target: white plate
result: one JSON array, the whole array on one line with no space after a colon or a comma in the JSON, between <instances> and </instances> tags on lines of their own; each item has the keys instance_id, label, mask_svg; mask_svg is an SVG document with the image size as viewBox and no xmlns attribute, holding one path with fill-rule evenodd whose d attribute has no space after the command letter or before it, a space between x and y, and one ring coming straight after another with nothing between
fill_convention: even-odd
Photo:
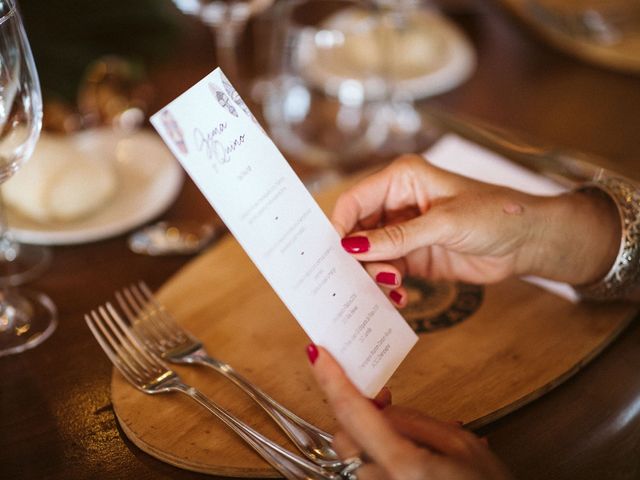
<instances>
[{"instance_id":1,"label":"white plate","mask_svg":"<svg viewBox=\"0 0 640 480\"><path fill-rule=\"evenodd\" d=\"M400 44L410 36L411 40L406 46L408 50L395 52L398 64L403 71L395 78L391 78L395 83L396 89L416 100L446 92L458 86L470 77L476 67L476 55L471 43L456 25L436 11L425 9L411 13L411 31L399 33L396 39ZM384 96L387 88L378 75L374 75L376 59L380 60L387 53L379 51L383 46L374 33L361 26L367 19L360 11L348 9L339 12L324 22L323 28L343 33L347 50L337 55L323 53L323 43L318 44L318 37L308 37L299 44L298 57L305 65L304 75L331 96L340 96L343 85L352 88L353 80L359 81L363 89L364 97L370 100L378 99Z\"/></svg>"},{"instance_id":2,"label":"white plate","mask_svg":"<svg viewBox=\"0 0 640 480\"><path fill-rule=\"evenodd\" d=\"M7 215L9 226L16 240L25 243L47 245L65 245L85 243L113 237L143 224L160 214L174 202L182 186L184 177L183 170L163 143L154 133L142 131L122 139L110 130L97 130L79 133L76 139L81 148L89 154L98 150L108 154L94 156L109 161L113 161L118 179L118 190L108 204L90 216L77 221L65 223L41 223L30 219L8 208Z\"/></svg>"}]
</instances>

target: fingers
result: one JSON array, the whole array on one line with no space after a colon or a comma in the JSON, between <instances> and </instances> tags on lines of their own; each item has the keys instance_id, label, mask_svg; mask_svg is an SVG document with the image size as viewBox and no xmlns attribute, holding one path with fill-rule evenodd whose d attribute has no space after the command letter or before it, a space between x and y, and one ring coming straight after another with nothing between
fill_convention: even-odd
<instances>
[{"instance_id":1,"label":"fingers","mask_svg":"<svg viewBox=\"0 0 640 480\"><path fill-rule=\"evenodd\" d=\"M331 216L331 221L341 237L352 231L360 221L364 219L379 218L382 214L384 202L388 185L391 180L385 173L386 169L366 178L347 191L340 195L335 204L333 212Z\"/></svg>"},{"instance_id":2,"label":"fingers","mask_svg":"<svg viewBox=\"0 0 640 480\"><path fill-rule=\"evenodd\" d=\"M388 288L395 288L400 286L402 282L402 274L398 268L390 263L370 262L363 265L369 274L380 286Z\"/></svg>"},{"instance_id":3,"label":"fingers","mask_svg":"<svg viewBox=\"0 0 640 480\"><path fill-rule=\"evenodd\" d=\"M404 265L403 262L397 261L396 262L384 263L369 262L363 265L369 274L378 284L395 305L401 308L407 305L408 294L405 288L401 286L402 278L402 273L399 267Z\"/></svg>"},{"instance_id":4,"label":"fingers","mask_svg":"<svg viewBox=\"0 0 640 480\"><path fill-rule=\"evenodd\" d=\"M422 247L438 246L461 253L501 255L505 253L512 253L528 240L528 232L534 213L513 215L508 208L515 206L524 212L535 212L537 204L534 197L503 188L480 183L446 172L428 164L419 157L411 156L402 158L383 170L361 182L341 196L335 207L333 219L341 235L344 249L361 261L369 262L398 259Z\"/></svg>"},{"instance_id":5,"label":"fingers","mask_svg":"<svg viewBox=\"0 0 640 480\"><path fill-rule=\"evenodd\" d=\"M346 376L342 369L326 350L317 347L318 354L312 369L314 376L320 387L326 395L338 421L344 430L358 445L363 453L384 468L393 468L397 465L412 469L416 468L415 464L423 458L418 447L395 431L382 414L371 401L360 394L356 388Z\"/></svg>"},{"instance_id":6,"label":"fingers","mask_svg":"<svg viewBox=\"0 0 640 480\"><path fill-rule=\"evenodd\" d=\"M453 188L458 188L459 177L443 171L427 163L423 157L416 155L403 155L397 159L389 166L359 182L341 195L337 201L331 219L338 232L343 236L354 230L359 223L365 228L370 228L374 218L377 223L382 217L384 212L403 211L409 208L414 208L421 212L426 211L432 197L446 194Z\"/></svg>"},{"instance_id":7,"label":"fingers","mask_svg":"<svg viewBox=\"0 0 640 480\"><path fill-rule=\"evenodd\" d=\"M320 347L309 348L313 374L321 388L325 393L334 412L344 431L334 436L334 446L342 458L357 456L367 460L366 464L356 470L360 480L379 479L404 480L430 478L446 473L446 478L455 478L451 475L457 472L456 478L484 478L507 479L509 474L499 461L478 438L458 426L422 416L414 412L391 406L381 411L368 399L361 395L329 353ZM388 393L383 391L375 399L380 402L386 401ZM469 476L473 471L479 474Z\"/></svg>"},{"instance_id":8,"label":"fingers","mask_svg":"<svg viewBox=\"0 0 640 480\"><path fill-rule=\"evenodd\" d=\"M353 457L360 457L362 454L361 447L353 440L349 434L341 430L334 434L332 444L338 455L342 459ZM392 401L391 391L387 387L383 387L383 389L371 400L377 409L382 410L391 405Z\"/></svg>"},{"instance_id":9,"label":"fingers","mask_svg":"<svg viewBox=\"0 0 640 480\"><path fill-rule=\"evenodd\" d=\"M486 450L487 446L477 436L455 424L448 422L444 422L425 416L413 411L397 407L390 407L385 410L385 416L399 433L427 447L431 450L449 456L469 461L473 460L479 450Z\"/></svg>"},{"instance_id":10,"label":"fingers","mask_svg":"<svg viewBox=\"0 0 640 480\"><path fill-rule=\"evenodd\" d=\"M360 457L362 453L361 447L353 440L349 434L344 431L339 431L334 434L332 445L339 457L344 460L345 459L355 457Z\"/></svg>"},{"instance_id":11,"label":"fingers","mask_svg":"<svg viewBox=\"0 0 640 480\"><path fill-rule=\"evenodd\" d=\"M434 468L440 466L445 467L452 460L461 466L465 465L470 466L477 473L484 472L477 478L511 479L509 472L488 448L488 443L485 438L480 438L464 429L455 422L442 422L422 415L413 411L396 407L390 407L385 410L384 415L399 433L434 452L440 454L436 459L442 459L444 462L430 460L429 465Z\"/></svg>"},{"instance_id":12,"label":"fingers","mask_svg":"<svg viewBox=\"0 0 640 480\"><path fill-rule=\"evenodd\" d=\"M389 476L386 471L377 465L373 464L366 464L356 470L358 480L389 480Z\"/></svg>"},{"instance_id":13,"label":"fingers","mask_svg":"<svg viewBox=\"0 0 640 480\"><path fill-rule=\"evenodd\" d=\"M405 287L399 287L389 291L387 293L388 298L399 308L404 308L408 303L408 293Z\"/></svg>"},{"instance_id":14,"label":"fingers","mask_svg":"<svg viewBox=\"0 0 640 480\"><path fill-rule=\"evenodd\" d=\"M451 460L469 473L469 466L476 474L471 478L486 478L507 480L512 478L507 469L490 450L486 438L480 438L457 425L453 422L442 422L422 415L413 411L396 407L390 407L385 410L384 415L398 432L434 452L441 454L435 457L443 462L430 460L429 465L434 468L451 466Z\"/></svg>"},{"instance_id":15,"label":"fingers","mask_svg":"<svg viewBox=\"0 0 640 480\"><path fill-rule=\"evenodd\" d=\"M404 222L386 225L381 228L355 233L342 239L342 246L348 252L355 255L358 260L370 262L401 258L412 251L421 247L446 244L454 242L457 235L464 230L464 223L459 220L453 223L448 209L434 207L426 213L420 216Z\"/></svg>"},{"instance_id":16,"label":"fingers","mask_svg":"<svg viewBox=\"0 0 640 480\"><path fill-rule=\"evenodd\" d=\"M383 387L383 389L378 393L374 399L372 399L376 407L380 410L384 409L392 404L392 396L391 392L387 387Z\"/></svg>"}]
</instances>

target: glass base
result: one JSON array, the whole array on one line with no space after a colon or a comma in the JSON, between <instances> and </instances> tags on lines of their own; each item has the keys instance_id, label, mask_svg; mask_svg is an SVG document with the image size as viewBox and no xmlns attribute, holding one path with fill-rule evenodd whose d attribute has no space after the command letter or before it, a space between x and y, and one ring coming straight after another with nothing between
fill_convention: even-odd
<instances>
[{"instance_id":1,"label":"glass base","mask_svg":"<svg viewBox=\"0 0 640 480\"><path fill-rule=\"evenodd\" d=\"M19 353L39 345L51 335L57 326L57 312L55 306L50 298L42 293L25 290L8 290L0 293L0 357L7 355Z\"/></svg>"},{"instance_id":2,"label":"glass base","mask_svg":"<svg viewBox=\"0 0 640 480\"><path fill-rule=\"evenodd\" d=\"M49 248L37 245L22 244L12 242L9 248L0 249L0 286L16 286L24 284L39 277L50 265L52 256Z\"/></svg>"},{"instance_id":3,"label":"glass base","mask_svg":"<svg viewBox=\"0 0 640 480\"><path fill-rule=\"evenodd\" d=\"M436 137L433 130L411 100L396 102L389 102L381 104L373 113L370 128L375 134L371 135L372 143L372 150L379 155L390 158L407 153L421 153L434 143Z\"/></svg>"}]
</instances>

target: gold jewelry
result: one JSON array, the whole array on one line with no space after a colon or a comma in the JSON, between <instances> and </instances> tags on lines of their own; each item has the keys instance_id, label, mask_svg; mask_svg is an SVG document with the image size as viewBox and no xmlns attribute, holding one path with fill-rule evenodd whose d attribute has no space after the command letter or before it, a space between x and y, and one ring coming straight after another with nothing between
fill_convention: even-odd
<instances>
[{"instance_id":1,"label":"gold jewelry","mask_svg":"<svg viewBox=\"0 0 640 480\"><path fill-rule=\"evenodd\" d=\"M582 298L590 300L608 300L623 299L640 286L640 186L630 180L619 177L609 177L587 184L577 190L587 192L599 192L608 196L615 204L619 212L622 234L619 252L613 266L604 278L596 283L575 288Z\"/></svg>"}]
</instances>

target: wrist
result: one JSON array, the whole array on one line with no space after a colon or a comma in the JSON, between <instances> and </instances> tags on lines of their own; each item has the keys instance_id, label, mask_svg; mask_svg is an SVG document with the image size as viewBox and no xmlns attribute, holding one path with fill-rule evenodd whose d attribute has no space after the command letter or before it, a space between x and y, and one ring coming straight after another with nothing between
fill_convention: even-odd
<instances>
[{"instance_id":1,"label":"wrist","mask_svg":"<svg viewBox=\"0 0 640 480\"><path fill-rule=\"evenodd\" d=\"M579 191L575 191L563 195L547 198L540 202L537 214L537 224L532 237L532 259L527 274L578 285L596 282L605 276L615 261L620 248L621 228L618 211L615 204L608 196Z\"/></svg>"}]
</instances>

